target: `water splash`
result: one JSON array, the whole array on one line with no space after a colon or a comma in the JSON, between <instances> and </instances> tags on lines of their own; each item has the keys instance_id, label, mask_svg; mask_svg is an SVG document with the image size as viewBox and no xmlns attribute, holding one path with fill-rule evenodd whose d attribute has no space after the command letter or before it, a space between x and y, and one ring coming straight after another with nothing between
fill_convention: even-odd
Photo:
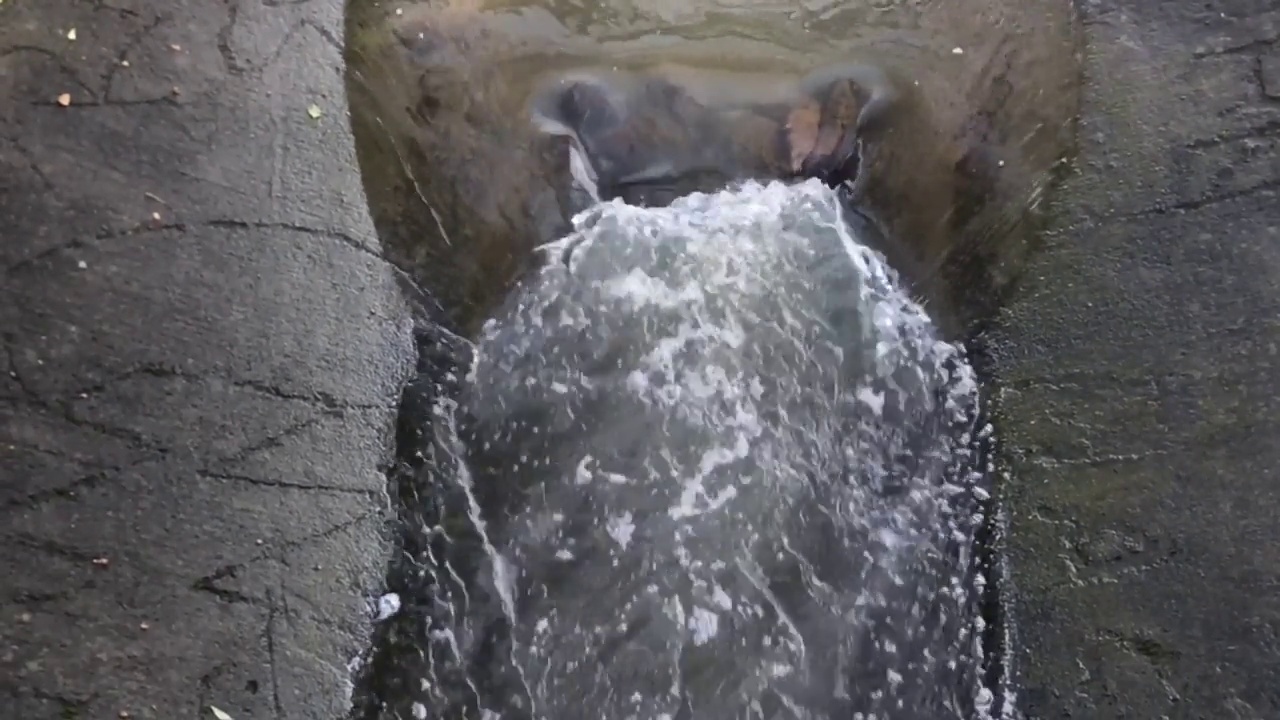
<instances>
[{"instance_id":1,"label":"water splash","mask_svg":"<svg viewBox=\"0 0 1280 720\"><path fill-rule=\"evenodd\" d=\"M440 690L435 706L448 716L612 720L964 717L982 708L972 546L981 489L971 450L978 401L976 383L961 349L941 339L923 309L907 297L883 260L851 235L836 194L815 181L796 185L751 183L719 193L691 195L657 210L603 203L576 217L572 234L545 249L546 260L483 330L458 399L441 401L435 435L445 491L459 497L449 533L455 547L441 559L443 613L436 629L441 666L423 687L461 682L464 692Z\"/></svg>"}]
</instances>

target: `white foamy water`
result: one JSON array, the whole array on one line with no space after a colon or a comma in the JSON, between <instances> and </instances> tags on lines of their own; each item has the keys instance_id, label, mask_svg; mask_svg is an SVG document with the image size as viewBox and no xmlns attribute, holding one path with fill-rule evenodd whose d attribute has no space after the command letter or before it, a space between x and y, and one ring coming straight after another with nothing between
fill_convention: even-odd
<instances>
[{"instance_id":1,"label":"white foamy water","mask_svg":"<svg viewBox=\"0 0 1280 720\"><path fill-rule=\"evenodd\" d=\"M477 705L499 717L563 720L676 720L959 717L986 703L978 684L971 549L976 523L970 498L979 492L969 448L977 406L977 385L960 349L940 339L923 309L906 296L882 259L852 235L835 193L815 181L797 185L753 184L712 195L693 195L653 210L606 202L580 214L569 237L545 249L546 260L482 332L458 405L442 408L459 477L481 558L464 607L456 608L448 645L455 666L486 667L487 680L468 679Z\"/></svg>"}]
</instances>

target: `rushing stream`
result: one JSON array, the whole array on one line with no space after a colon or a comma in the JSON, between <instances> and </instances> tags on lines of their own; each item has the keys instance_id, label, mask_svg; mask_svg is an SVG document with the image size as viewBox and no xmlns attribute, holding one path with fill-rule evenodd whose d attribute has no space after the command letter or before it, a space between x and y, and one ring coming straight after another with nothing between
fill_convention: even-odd
<instances>
[{"instance_id":1,"label":"rushing stream","mask_svg":"<svg viewBox=\"0 0 1280 720\"><path fill-rule=\"evenodd\" d=\"M981 490L971 451L979 395L961 349L940 339L926 313L900 290L894 273L854 235L836 192L812 181L796 185L751 183L715 194L687 196L662 209L602 203L577 216L572 234L542 250L546 260L480 334L456 399L442 399L435 410L436 458L452 512L435 531L448 539L429 572L440 581L428 666L413 713L422 716L624 720L968 717L992 703L979 681L972 549Z\"/></svg>"},{"instance_id":2,"label":"rushing stream","mask_svg":"<svg viewBox=\"0 0 1280 720\"><path fill-rule=\"evenodd\" d=\"M352 720L968 720L1017 716L1006 693L1005 628L983 569L991 559L986 436L974 372L958 339L997 305L1032 247L1027 236L1052 174L1072 143L1077 97L1075 12L1067 0L661 0L353 0L348 5L348 90L365 188L385 252L405 272L423 309L418 373L404 393L390 486L399 522L378 631L358 678ZM618 72L665 78L681 93L626 96L628 80L615 81L619 125L639 132L603 136L618 144L568 143L593 163L616 156L674 170L706 154L727 182L659 208L582 200L583 167L537 113L548 79ZM791 132L800 77L849 62L885 69L897 109L868 139L851 195L752 164L785 138L792 161L804 138ZM573 132L600 130L583 115Z\"/></svg>"}]
</instances>

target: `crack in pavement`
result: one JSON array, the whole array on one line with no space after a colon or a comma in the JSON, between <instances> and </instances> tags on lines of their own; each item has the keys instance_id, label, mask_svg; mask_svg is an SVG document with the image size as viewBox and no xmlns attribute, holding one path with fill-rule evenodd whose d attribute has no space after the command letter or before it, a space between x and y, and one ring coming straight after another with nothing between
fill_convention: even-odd
<instances>
[{"instance_id":1,"label":"crack in pavement","mask_svg":"<svg viewBox=\"0 0 1280 720\"><path fill-rule=\"evenodd\" d=\"M258 563L269 560L274 560L284 563L284 554L297 549L317 540L322 540L338 534L379 515L377 510L365 513L321 531L270 546L255 556L241 562L226 564L218 567L212 573L202 576L191 583L191 588L198 591L211 593L228 602L262 605L266 601L239 592L219 587L216 583L221 580L238 577L238 573Z\"/></svg>"},{"instance_id":2,"label":"crack in pavement","mask_svg":"<svg viewBox=\"0 0 1280 720\"><path fill-rule=\"evenodd\" d=\"M1266 121L1260 125L1249 127L1239 131L1220 134L1210 138L1196 138L1185 144L1186 149L1200 150L1218 147L1229 143L1255 139L1262 139L1280 135L1280 119Z\"/></svg>"},{"instance_id":3,"label":"crack in pavement","mask_svg":"<svg viewBox=\"0 0 1280 720\"><path fill-rule=\"evenodd\" d=\"M55 100L31 100L28 105L38 107L56 107L59 112L77 112L106 107L122 107L160 105L168 105L178 107L183 105L172 93L159 97L122 100L113 100L109 99L85 101L76 101L66 106Z\"/></svg>"},{"instance_id":4,"label":"crack in pavement","mask_svg":"<svg viewBox=\"0 0 1280 720\"><path fill-rule=\"evenodd\" d=\"M1244 54L1273 47L1280 38L1280 34L1229 44L1224 44L1218 47L1198 49L1193 54L1193 59L1199 59Z\"/></svg>"},{"instance_id":5,"label":"crack in pavement","mask_svg":"<svg viewBox=\"0 0 1280 720\"><path fill-rule=\"evenodd\" d=\"M18 606L31 607L67 600L86 590L91 588L94 584L92 580L87 580L70 587L65 587L61 590L54 592L47 592L21 591L5 600L5 602Z\"/></svg>"},{"instance_id":6,"label":"crack in pavement","mask_svg":"<svg viewBox=\"0 0 1280 720\"><path fill-rule=\"evenodd\" d=\"M21 532L5 536L5 542L12 542L27 549L40 552L77 563L91 563L100 556L44 538Z\"/></svg>"},{"instance_id":7,"label":"crack in pavement","mask_svg":"<svg viewBox=\"0 0 1280 720\"><path fill-rule=\"evenodd\" d=\"M129 440L131 444L150 451L145 457L124 466L105 464L95 466L93 462L70 457L63 453L32 446L31 450L66 459L96 470L59 487L44 490L0 504L0 510L23 506L32 507L57 498L76 499L78 490L91 489L111 477L165 457L170 449L152 443L133 431L82 420L71 415L73 399L85 399L118 383L142 375L164 379L175 378L192 382L210 379L228 382L232 387L254 391L276 399L314 404L322 408L320 414L291 424L278 432L230 452L206 464L194 472L202 478L270 487L347 494L376 499L378 491L331 484L309 483L257 477L217 469L244 461L258 453L282 446L285 441L330 419L345 417L345 410L391 410L386 406L344 403L325 393L289 393L264 382L235 380L212 374L188 373L154 364L139 365L110 379L72 392L69 400L46 402L24 385L16 369L12 345L6 342L11 374L37 405L55 413L62 419L78 428L87 427L110 437Z\"/></svg>"},{"instance_id":8,"label":"crack in pavement","mask_svg":"<svg viewBox=\"0 0 1280 720\"><path fill-rule=\"evenodd\" d=\"M0 61L21 53L32 53L41 55L52 61L57 65L59 70L90 97L96 99L97 95L90 86L80 79L79 74L63 59L62 55L50 49L33 45L19 44L10 46L0 51ZM58 104L51 100L50 104Z\"/></svg>"},{"instance_id":9,"label":"crack in pavement","mask_svg":"<svg viewBox=\"0 0 1280 720\"><path fill-rule=\"evenodd\" d=\"M237 378L213 372L191 372L156 362L148 362L139 364L103 381L70 392L72 396L83 399L106 390L111 386L139 376L147 376L159 379L176 379L188 382L214 381L226 383L235 389L252 391L259 394L281 400L308 403L336 413L347 410L361 411L370 410L394 411L394 406L375 403L352 403L344 401L325 391L295 392L279 388L266 381Z\"/></svg>"},{"instance_id":10,"label":"crack in pavement","mask_svg":"<svg viewBox=\"0 0 1280 720\"><path fill-rule=\"evenodd\" d=\"M114 85L117 74L132 51L137 48L140 42L171 18L166 15L158 15L142 28L131 36L120 49L115 56L116 60L108 69L104 75L104 83L103 96L105 101L109 103L120 103L112 98Z\"/></svg>"},{"instance_id":11,"label":"crack in pavement","mask_svg":"<svg viewBox=\"0 0 1280 720\"><path fill-rule=\"evenodd\" d=\"M249 221L232 219L214 219L205 221L197 225L216 228L246 230L284 230L338 241L353 249L372 257L390 266L395 267L393 263L380 252L375 250L346 232L331 229L315 228L309 226L288 222Z\"/></svg>"},{"instance_id":12,"label":"crack in pavement","mask_svg":"<svg viewBox=\"0 0 1280 720\"><path fill-rule=\"evenodd\" d=\"M92 6L95 11L100 10L111 10L125 17L130 17L135 18L140 16L138 12L132 9L118 6L110 3L105 0L92 0L93 4Z\"/></svg>"},{"instance_id":13,"label":"crack in pavement","mask_svg":"<svg viewBox=\"0 0 1280 720\"><path fill-rule=\"evenodd\" d=\"M418 310L430 314L434 307L438 313L438 305L410 272L398 265L379 249L374 249L348 233L339 230L318 228L291 222L250 221L234 219L211 219L192 223L167 223L143 222L128 228L101 231L87 239L77 238L56 245L14 263L2 271L5 276L16 275L64 252L83 249L92 243L163 232L190 232L203 228L238 231L259 230L282 230L336 241L362 254L375 259L395 275L397 283L406 294L414 300Z\"/></svg>"},{"instance_id":14,"label":"crack in pavement","mask_svg":"<svg viewBox=\"0 0 1280 720\"><path fill-rule=\"evenodd\" d=\"M67 499L76 499L78 491L92 489L96 487L110 475L110 469L85 475L58 487L39 491L22 497L10 499L0 505L0 511L5 511L20 507L35 508L41 504L58 498Z\"/></svg>"},{"instance_id":15,"label":"crack in pavement","mask_svg":"<svg viewBox=\"0 0 1280 720\"><path fill-rule=\"evenodd\" d=\"M312 18L303 18L287 29L272 49L257 63L244 62L237 57L232 41L235 28L239 21L240 8L238 0L226 0L228 19L217 31L215 44L229 76L240 78L258 76L270 69L283 55L288 46L300 32L309 28L316 30L323 40L328 42L341 52L344 44ZM268 7L296 6L303 3L273 3L263 0L263 6Z\"/></svg>"},{"instance_id":16,"label":"crack in pavement","mask_svg":"<svg viewBox=\"0 0 1280 720\"><path fill-rule=\"evenodd\" d=\"M404 272L384 255L348 233L339 230L318 228L291 222L252 221L233 219L209 219L197 222L158 223L154 222L142 222L127 228L100 231L87 238L76 238L49 248L41 252L12 264L4 271L6 275L13 275L51 257L68 250L85 248L89 243L166 232L188 233L203 228L238 231L255 230L282 230L336 241L379 261L397 272ZM155 104L149 101L138 104Z\"/></svg>"},{"instance_id":17,"label":"crack in pavement","mask_svg":"<svg viewBox=\"0 0 1280 720\"><path fill-rule=\"evenodd\" d=\"M49 691L36 686L30 686L31 693L36 699L54 703L59 705L63 718L76 718L85 710L99 697L100 693L96 692L91 693L85 697L79 698Z\"/></svg>"},{"instance_id":18,"label":"crack in pavement","mask_svg":"<svg viewBox=\"0 0 1280 720\"><path fill-rule=\"evenodd\" d=\"M268 609L265 630L265 634L267 649L269 670L272 687L272 701L275 717L279 719L284 717L284 708L282 703L277 659L276 654L274 626L276 608L272 604Z\"/></svg>"},{"instance_id":19,"label":"crack in pavement","mask_svg":"<svg viewBox=\"0 0 1280 720\"><path fill-rule=\"evenodd\" d=\"M1198 198L1168 202L1161 202L1147 208L1115 216L1122 219L1139 218L1200 209L1214 205L1255 195L1265 194L1280 189L1280 177L1265 180L1248 187L1217 193L1210 193Z\"/></svg>"},{"instance_id":20,"label":"crack in pavement","mask_svg":"<svg viewBox=\"0 0 1280 720\"><path fill-rule=\"evenodd\" d=\"M338 493L366 497L370 499L376 499L380 491L371 489L366 490L339 485L321 484L269 479L246 475L205 470L201 470L196 473L201 477L208 479L242 483L264 487Z\"/></svg>"},{"instance_id":21,"label":"crack in pavement","mask_svg":"<svg viewBox=\"0 0 1280 720\"><path fill-rule=\"evenodd\" d=\"M220 587L216 585L217 581L237 577L238 572L248 564L243 565L229 565L218 568L214 573L197 579L190 587L194 590L211 594L221 601L232 604L265 605L262 599L253 597L235 590Z\"/></svg>"},{"instance_id":22,"label":"crack in pavement","mask_svg":"<svg viewBox=\"0 0 1280 720\"><path fill-rule=\"evenodd\" d=\"M104 229L86 239L78 237L51 247L14 263L4 270L5 275L12 276L41 262L66 251L83 249L91 243L153 233L185 229L186 225L171 223L160 224L152 223L139 223L131 227L112 230Z\"/></svg>"},{"instance_id":23,"label":"crack in pavement","mask_svg":"<svg viewBox=\"0 0 1280 720\"><path fill-rule=\"evenodd\" d=\"M239 0L226 0L228 15L226 23L219 28L216 34L216 45L225 67L227 73L232 76L243 76L248 72L248 68L242 67L235 55L231 42L232 34L239 17Z\"/></svg>"},{"instance_id":24,"label":"crack in pavement","mask_svg":"<svg viewBox=\"0 0 1280 720\"><path fill-rule=\"evenodd\" d=\"M26 149L22 144L18 138L6 138L6 143L13 148L14 152L27 164L27 169L31 171L40 182L46 192L56 192L56 187L47 174L39 166L32 152Z\"/></svg>"},{"instance_id":25,"label":"crack in pavement","mask_svg":"<svg viewBox=\"0 0 1280 720\"><path fill-rule=\"evenodd\" d=\"M37 397L31 404L56 414L62 420L80 429L88 430L104 436L123 441L140 450L153 453L152 459L156 459L168 453L168 448L160 446L148 439L142 434L131 430L81 418L75 416L71 400L61 399L51 402Z\"/></svg>"}]
</instances>

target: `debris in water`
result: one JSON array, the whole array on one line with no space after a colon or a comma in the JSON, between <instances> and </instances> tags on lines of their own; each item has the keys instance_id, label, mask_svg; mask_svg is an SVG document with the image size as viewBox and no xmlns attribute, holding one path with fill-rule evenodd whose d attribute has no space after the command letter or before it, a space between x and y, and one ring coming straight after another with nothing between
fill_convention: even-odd
<instances>
[{"instance_id":1,"label":"debris in water","mask_svg":"<svg viewBox=\"0 0 1280 720\"><path fill-rule=\"evenodd\" d=\"M79 260L77 264L78 269L82 270L87 269L87 262L83 260Z\"/></svg>"},{"instance_id":2,"label":"debris in water","mask_svg":"<svg viewBox=\"0 0 1280 720\"><path fill-rule=\"evenodd\" d=\"M150 626L147 622L142 622L139 626L139 630L145 631L149 630Z\"/></svg>"},{"instance_id":3,"label":"debris in water","mask_svg":"<svg viewBox=\"0 0 1280 720\"><path fill-rule=\"evenodd\" d=\"M71 28L66 35L67 40L71 41L75 41L77 38L77 32L75 28Z\"/></svg>"},{"instance_id":4,"label":"debris in water","mask_svg":"<svg viewBox=\"0 0 1280 720\"><path fill-rule=\"evenodd\" d=\"M381 621L385 620L395 615L401 608L401 599L397 593L389 593L380 597L378 601L378 614L376 620Z\"/></svg>"},{"instance_id":5,"label":"debris in water","mask_svg":"<svg viewBox=\"0 0 1280 720\"><path fill-rule=\"evenodd\" d=\"M100 556L102 557L97 557L92 560L92 564L99 567L106 567L110 565L110 560L104 556Z\"/></svg>"},{"instance_id":6,"label":"debris in water","mask_svg":"<svg viewBox=\"0 0 1280 720\"><path fill-rule=\"evenodd\" d=\"M71 93L61 93L57 98L57 103L63 107L68 107L71 103Z\"/></svg>"},{"instance_id":7,"label":"debris in water","mask_svg":"<svg viewBox=\"0 0 1280 720\"><path fill-rule=\"evenodd\" d=\"M161 214L158 212L153 212L151 215L152 220L155 221L160 221L161 219Z\"/></svg>"},{"instance_id":8,"label":"debris in water","mask_svg":"<svg viewBox=\"0 0 1280 720\"><path fill-rule=\"evenodd\" d=\"M23 612L19 617L19 622L25 624L30 623L32 619L32 615L28 612Z\"/></svg>"},{"instance_id":9,"label":"debris in water","mask_svg":"<svg viewBox=\"0 0 1280 720\"><path fill-rule=\"evenodd\" d=\"M815 102L810 101L792 111L788 117L786 124L790 149L791 168L795 172L799 172L802 168L805 161L816 145L820 125L821 113L821 107Z\"/></svg>"},{"instance_id":10,"label":"debris in water","mask_svg":"<svg viewBox=\"0 0 1280 720\"><path fill-rule=\"evenodd\" d=\"M233 720L231 715L217 707L210 705L209 710L216 720Z\"/></svg>"},{"instance_id":11,"label":"debris in water","mask_svg":"<svg viewBox=\"0 0 1280 720\"><path fill-rule=\"evenodd\" d=\"M180 52L182 49L180 45L176 44L170 44L170 49L175 52Z\"/></svg>"},{"instance_id":12,"label":"debris in water","mask_svg":"<svg viewBox=\"0 0 1280 720\"><path fill-rule=\"evenodd\" d=\"M121 66L126 68L130 67L130 63L128 59L123 59L119 62Z\"/></svg>"},{"instance_id":13,"label":"debris in water","mask_svg":"<svg viewBox=\"0 0 1280 720\"><path fill-rule=\"evenodd\" d=\"M956 55L962 55L964 52L963 48L957 46L957 47L953 48L952 53Z\"/></svg>"},{"instance_id":14,"label":"debris in water","mask_svg":"<svg viewBox=\"0 0 1280 720\"><path fill-rule=\"evenodd\" d=\"M313 119L319 119L322 115L322 110L318 105L313 103L308 107L307 112L309 116Z\"/></svg>"}]
</instances>

